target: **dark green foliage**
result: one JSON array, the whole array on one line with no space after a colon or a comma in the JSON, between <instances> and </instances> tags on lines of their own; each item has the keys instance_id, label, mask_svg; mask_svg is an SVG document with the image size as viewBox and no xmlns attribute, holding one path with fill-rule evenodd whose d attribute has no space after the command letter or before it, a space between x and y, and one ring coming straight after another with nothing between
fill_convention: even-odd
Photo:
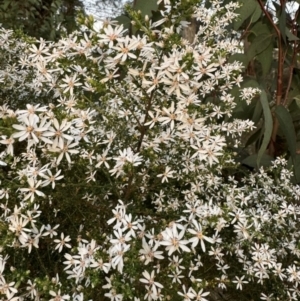
<instances>
[{"instance_id":1,"label":"dark green foliage","mask_svg":"<svg viewBox=\"0 0 300 301\"><path fill-rule=\"evenodd\" d=\"M54 40L58 39L64 27L68 33L76 29L76 17L78 9L83 9L83 4L81 0L4 0L0 0L0 22L5 28L14 29L22 29L27 34L37 38L41 37L48 40Z\"/></svg>"}]
</instances>

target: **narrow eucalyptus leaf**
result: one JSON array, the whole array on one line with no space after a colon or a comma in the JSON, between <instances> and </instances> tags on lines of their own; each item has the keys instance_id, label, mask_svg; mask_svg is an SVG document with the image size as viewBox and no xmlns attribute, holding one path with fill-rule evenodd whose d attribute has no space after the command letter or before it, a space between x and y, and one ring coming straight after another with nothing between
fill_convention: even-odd
<instances>
[{"instance_id":1,"label":"narrow eucalyptus leaf","mask_svg":"<svg viewBox=\"0 0 300 301\"><path fill-rule=\"evenodd\" d=\"M295 101L298 107L300 108L300 95L296 97L295 96Z\"/></svg>"},{"instance_id":2,"label":"narrow eucalyptus leaf","mask_svg":"<svg viewBox=\"0 0 300 301\"><path fill-rule=\"evenodd\" d=\"M256 142L259 138L260 140L261 134L261 129L258 130L248 138L247 142L245 143L245 147L247 147L252 144ZM256 162L255 165L253 166L256 166Z\"/></svg>"},{"instance_id":3,"label":"narrow eucalyptus leaf","mask_svg":"<svg viewBox=\"0 0 300 301\"><path fill-rule=\"evenodd\" d=\"M279 19L279 29L283 40L286 45L286 16L285 4L283 4L283 7L281 9L281 13Z\"/></svg>"},{"instance_id":4,"label":"narrow eucalyptus leaf","mask_svg":"<svg viewBox=\"0 0 300 301\"><path fill-rule=\"evenodd\" d=\"M262 107L261 102L259 101L257 101L254 111L252 118L252 121L255 123L257 123L260 119L262 115L263 110Z\"/></svg>"},{"instance_id":5,"label":"narrow eucalyptus leaf","mask_svg":"<svg viewBox=\"0 0 300 301\"><path fill-rule=\"evenodd\" d=\"M284 106L281 105L276 107L275 112L275 113L280 125L280 129L281 129L287 141L288 147L289 150L291 155L294 156L296 155L296 135L291 115L289 112Z\"/></svg>"},{"instance_id":6,"label":"narrow eucalyptus leaf","mask_svg":"<svg viewBox=\"0 0 300 301\"><path fill-rule=\"evenodd\" d=\"M288 39L288 40L292 41L296 41L300 40L297 36L290 32L290 31L286 26L285 31L286 35Z\"/></svg>"},{"instance_id":7,"label":"narrow eucalyptus leaf","mask_svg":"<svg viewBox=\"0 0 300 301\"><path fill-rule=\"evenodd\" d=\"M244 164L251 167L256 168L257 166L258 155L256 154L252 155L251 155L244 159L242 162ZM272 157L268 155L265 154L264 153L260 159L260 166L268 167L271 166L272 162Z\"/></svg>"},{"instance_id":8,"label":"narrow eucalyptus leaf","mask_svg":"<svg viewBox=\"0 0 300 301\"><path fill-rule=\"evenodd\" d=\"M291 156L288 161L288 167L294 166L293 167L294 175L292 179L292 182L295 184L299 184L300 182L300 154L297 154L293 157Z\"/></svg>"},{"instance_id":9,"label":"narrow eucalyptus leaf","mask_svg":"<svg viewBox=\"0 0 300 301\"><path fill-rule=\"evenodd\" d=\"M271 138L273 127L273 121L266 92L262 91L260 98L263 110L264 120L264 135L263 140L258 153L256 162L257 166L260 166L260 162L267 148Z\"/></svg>"}]
</instances>

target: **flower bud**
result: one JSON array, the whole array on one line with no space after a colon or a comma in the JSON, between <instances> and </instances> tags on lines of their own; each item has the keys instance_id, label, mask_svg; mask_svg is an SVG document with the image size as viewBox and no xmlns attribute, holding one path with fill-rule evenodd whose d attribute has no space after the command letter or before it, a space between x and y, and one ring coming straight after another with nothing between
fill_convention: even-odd
<instances>
[{"instance_id":1,"label":"flower bud","mask_svg":"<svg viewBox=\"0 0 300 301\"><path fill-rule=\"evenodd\" d=\"M54 109L55 107L56 106L52 103L50 103L49 106L50 109Z\"/></svg>"},{"instance_id":2,"label":"flower bud","mask_svg":"<svg viewBox=\"0 0 300 301\"><path fill-rule=\"evenodd\" d=\"M146 258L145 257L144 255L143 255L139 257L139 260L142 262L144 262Z\"/></svg>"}]
</instances>

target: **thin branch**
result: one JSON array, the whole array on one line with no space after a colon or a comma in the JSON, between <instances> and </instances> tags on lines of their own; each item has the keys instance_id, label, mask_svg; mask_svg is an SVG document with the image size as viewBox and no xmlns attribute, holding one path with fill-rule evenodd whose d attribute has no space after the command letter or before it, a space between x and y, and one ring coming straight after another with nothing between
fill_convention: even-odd
<instances>
[{"instance_id":1,"label":"thin branch","mask_svg":"<svg viewBox=\"0 0 300 301\"><path fill-rule=\"evenodd\" d=\"M293 53L292 60L289 71L289 79L288 84L285 95L283 103L283 105L286 105L288 100L288 93L290 89L292 81L293 75L293 71L296 61L298 50L298 46L297 41L294 41L293 49ZM297 19L300 12L300 7L299 7L295 14L295 16L293 20L291 20L292 29L292 33L296 36L297 36Z\"/></svg>"},{"instance_id":2,"label":"thin branch","mask_svg":"<svg viewBox=\"0 0 300 301\"><path fill-rule=\"evenodd\" d=\"M294 43L293 52L292 61L289 68L289 75L288 84L286 89L284 98L283 103L284 106L287 105L288 98L288 94L291 86L293 75L293 70L294 68L297 55L297 44L295 40Z\"/></svg>"},{"instance_id":3,"label":"thin branch","mask_svg":"<svg viewBox=\"0 0 300 301\"><path fill-rule=\"evenodd\" d=\"M283 49L282 38L281 33L278 27L274 22L273 18L267 10L262 2L262 0L258 0L258 2L262 10L274 29L278 38L278 64L277 71L278 69L277 79L276 100L276 106L277 106L281 105L282 101L283 93L283 70L284 60ZM273 118L273 128L271 138L271 140L269 144L269 151L270 155L274 156L275 152L275 146L276 138L279 126L279 124L277 119L274 115ZM281 5L284 1L281 1Z\"/></svg>"}]
</instances>

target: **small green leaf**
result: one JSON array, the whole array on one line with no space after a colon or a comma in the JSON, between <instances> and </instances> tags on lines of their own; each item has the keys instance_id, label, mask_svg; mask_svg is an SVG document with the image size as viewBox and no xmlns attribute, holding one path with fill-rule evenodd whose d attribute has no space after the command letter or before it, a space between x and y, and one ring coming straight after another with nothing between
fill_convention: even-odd
<instances>
[{"instance_id":1,"label":"small green leaf","mask_svg":"<svg viewBox=\"0 0 300 301\"><path fill-rule=\"evenodd\" d=\"M6 10L11 3L11 1L10 0L6 0L3 5L3 10Z\"/></svg>"},{"instance_id":2,"label":"small green leaf","mask_svg":"<svg viewBox=\"0 0 300 301\"><path fill-rule=\"evenodd\" d=\"M260 98L263 110L264 118L264 135L263 140L258 153L256 162L258 167L259 165L263 155L267 148L271 138L273 127L273 121L272 116L269 105L267 95L265 91L262 91Z\"/></svg>"},{"instance_id":3,"label":"small green leaf","mask_svg":"<svg viewBox=\"0 0 300 301\"><path fill-rule=\"evenodd\" d=\"M296 154L296 135L295 130L293 124L292 118L289 112L284 106L281 105L276 107L275 112L276 115L280 125L280 128L286 138L288 146L291 156L295 156Z\"/></svg>"}]
</instances>

